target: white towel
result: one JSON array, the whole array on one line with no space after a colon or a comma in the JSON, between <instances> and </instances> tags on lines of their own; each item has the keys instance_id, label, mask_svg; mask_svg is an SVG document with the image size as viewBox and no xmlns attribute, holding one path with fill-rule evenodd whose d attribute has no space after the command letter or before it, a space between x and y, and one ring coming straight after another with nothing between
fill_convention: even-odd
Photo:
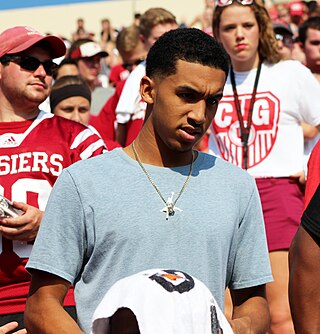
<instances>
[{"instance_id":1,"label":"white towel","mask_svg":"<svg viewBox=\"0 0 320 334\"><path fill-rule=\"evenodd\" d=\"M139 328L141 334L221 334L232 334L233 332L228 322L211 293L204 283L193 277L179 270L171 270L154 269L144 271L120 280L113 285L106 294L94 313L93 317L92 334L110 334L109 320L116 311L121 308L129 308L134 314L137 320Z\"/></svg>"}]
</instances>

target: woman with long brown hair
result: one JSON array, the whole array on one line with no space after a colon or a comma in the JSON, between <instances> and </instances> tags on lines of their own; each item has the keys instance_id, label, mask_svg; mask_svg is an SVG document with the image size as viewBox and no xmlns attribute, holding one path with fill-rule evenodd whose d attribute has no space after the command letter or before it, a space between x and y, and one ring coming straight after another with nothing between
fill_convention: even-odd
<instances>
[{"instance_id":1,"label":"woman with long brown hair","mask_svg":"<svg viewBox=\"0 0 320 334\"><path fill-rule=\"evenodd\" d=\"M270 333L294 333L290 312L288 298L288 249L299 224L303 206L303 137L301 121L316 126L320 125L320 87L309 70L298 62L290 60L282 61L277 49L277 44L268 12L261 0L217 0L213 19L213 32L223 45L230 56L231 62L230 73L224 91L224 96L219 105L212 127L212 132L209 142L209 151L247 170L256 180L262 203L274 282L267 285L267 296L270 307L271 319Z\"/></svg>"}]
</instances>

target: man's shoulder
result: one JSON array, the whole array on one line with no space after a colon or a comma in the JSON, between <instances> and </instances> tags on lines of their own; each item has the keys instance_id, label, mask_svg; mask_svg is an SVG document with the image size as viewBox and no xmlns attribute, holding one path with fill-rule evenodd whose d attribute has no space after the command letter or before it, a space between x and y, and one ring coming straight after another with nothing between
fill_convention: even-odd
<instances>
[{"instance_id":1,"label":"man's shoulder","mask_svg":"<svg viewBox=\"0 0 320 334\"><path fill-rule=\"evenodd\" d=\"M255 186L254 178L246 171L235 165L217 156L202 152L199 152L199 157L200 162L198 168L200 174L208 174L207 176L208 180L216 185L222 185L225 187L231 187L235 191L237 188L240 192L242 188L247 190L250 192Z\"/></svg>"},{"instance_id":2,"label":"man's shoulder","mask_svg":"<svg viewBox=\"0 0 320 334\"><path fill-rule=\"evenodd\" d=\"M55 115L52 117L47 118L43 121L46 122L52 126L61 127L68 131L70 129L71 131L75 129L83 130L87 128L86 126L78 122L73 121L62 117L60 116Z\"/></svg>"},{"instance_id":3,"label":"man's shoulder","mask_svg":"<svg viewBox=\"0 0 320 334\"><path fill-rule=\"evenodd\" d=\"M66 168L70 173L76 177L81 177L83 173L97 176L102 174L102 177L106 177L115 172L120 169L118 167L121 163L122 159L118 159L122 156L121 155L122 148L116 148L111 151L107 151L102 154L92 157L89 159L78 161Z\"/></svg>"},{"instance_id":4,"label":"man's shoulder","mask_svg":"<svg viewBox=\"0 0 320 334\"><path fill-rule=\"evenodd\" d=\"M99 138L99 136L87 126L75 121L71 120L58 116L54 115L53 117L44 119L42 122L42 127L47 129L48 133L52 133L58 135L61 140L68 138L75 138L79 135L84 135L82 136L88 137L93 136Z\"/></svg>"},{"instance_id":5,"label":"man's shoulder","mask_svg":"<svg viewBox=\"0 0 320 334\"><path fill-rule=\"evenodd\" d=\"M87 159L90 157L101 154L105 148L105 144L99 135L90 129L89 127L77 122L63 118L59 116L53 116L42 121L43 126L38 128L37 134L46 135L48 139L53 141L57 144L67 145L70 150L73 150L74 153L72 157L75 161Z\"/></svg>"},{"instance_id":6,"label":"man's shoulder","mask_svg":"<svg viewBox=\"0 0 320 334\"><path fill-rule=\"evenodd\" d=\"M203 152L199 152L199 157L201 158L201 162L204 166L207 165L213 167L212 172L216 172L218 171L224 174L233 175L237 177L252 178L246 171L235 165L215 155Z\"/></svg>"}]
</instances>

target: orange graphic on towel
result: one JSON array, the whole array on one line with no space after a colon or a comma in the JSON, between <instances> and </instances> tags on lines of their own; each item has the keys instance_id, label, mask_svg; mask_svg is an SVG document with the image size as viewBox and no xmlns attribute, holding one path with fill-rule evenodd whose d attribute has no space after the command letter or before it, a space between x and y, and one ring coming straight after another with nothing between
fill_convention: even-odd
<instances>
[{"instance_id":1,"label":"orange graphic on towel","mask_svg":"<svg viewBox=\"0 0 320 334\"><path fill-rule=\"evenodd\" d=\"M173 281L177 280L178 279L183 279L183 277L178 275L172 274L170 274L166 273L168 274L164 274L160 275L162 276Z\"/></svg>"}]
</instances>

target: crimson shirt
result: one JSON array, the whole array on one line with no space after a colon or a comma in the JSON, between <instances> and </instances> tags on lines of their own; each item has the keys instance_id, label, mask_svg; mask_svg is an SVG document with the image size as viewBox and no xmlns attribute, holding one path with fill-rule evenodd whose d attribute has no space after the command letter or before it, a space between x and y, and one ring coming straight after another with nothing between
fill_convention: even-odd
<instances>
[{"instance_id":1,"label":"crimson shirt","mask_svg":"<svg viewBox=\"0 0 320 334\"><path fill-rule=\"evenodd\" d=\"M105 149L103 140L84 125L47 113L41 112L34 121L10 122L0 122L0 193L12 201L24 202L40 209L44 210L50 193L54 183L63 169L77 161L89 158L102 153ZM0 314L10 314L24 311L26 299L29 290L30 274L26 271L25 266L32 248L32 242L12 241L1 236L0 241ZM73 294L71 290L66 300L66 305L74 305Z\"/></svg>"}]
</instances>

